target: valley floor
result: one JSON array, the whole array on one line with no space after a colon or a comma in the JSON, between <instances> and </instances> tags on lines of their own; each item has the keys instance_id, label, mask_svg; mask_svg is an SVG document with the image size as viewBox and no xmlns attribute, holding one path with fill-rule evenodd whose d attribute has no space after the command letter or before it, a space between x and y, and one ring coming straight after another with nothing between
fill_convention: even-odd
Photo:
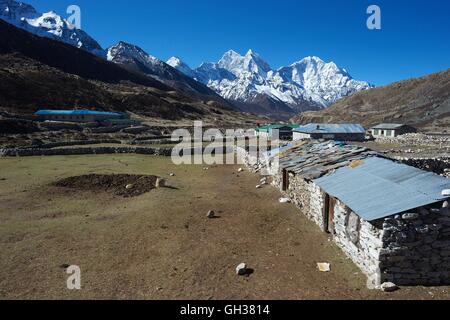
<instances>
[{"instance_id":1,"label":"valley floor","mask_svg":"<svg viewBox=\"0 0 450 320\"><path fill-rule=\"evenodd\" d=\"M292 205L279 203L280 194L274 187L255 188L261 177L247 172L238 173L238 166L212 166L206 171L202 166L174 166L168 158L133 155L96 156L0 158L0 293L0 298L11 299L289 299L450 299L450 287L426 288L422 287L406 288L391 294L366 289L366 279L357 268L319 229L315 224L309 221ZM166 178L173 188L155 189L146 194L133 198L124 198L101 192L94 193L58 188L49 184L63 178L90 173L105 174L114 173L156 175ZM67 264L81 266L82 290L70 292L66 287L67 275L63 267ZM244 261L255 272L248 278L235 276L235 266ZM322 273L317 270L317 262L331 263L331 273ZM218 219L206 219L208 210L216 210Z\"/></svg>"}]
</instances>

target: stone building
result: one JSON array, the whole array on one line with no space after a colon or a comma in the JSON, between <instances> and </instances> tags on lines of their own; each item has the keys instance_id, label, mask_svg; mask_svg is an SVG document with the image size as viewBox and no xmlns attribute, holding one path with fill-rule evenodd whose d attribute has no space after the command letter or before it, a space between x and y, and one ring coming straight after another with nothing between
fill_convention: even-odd
<instances>
[{"instance_id":1,"label":"stone building","mask_svg":"<svg viewBox=\"0 0 450 320\"><path fill-rule=\"evenodd\" d=\"M396 124L384 123L371 128L371 132L372 136L376 138L385 137L389 137L393 138L398 136L401 135L409 133L416 133L417 129L413 127L403 124Z\"/></svg>"},{"instance_id":2,"label":"stone building","mask_svg":"<svg viewBox=\"0 0 450 320\"><path fill-rule=\"evenodd\" d=\"M359 124L322 124L312 123L307 125L299 126L293 130L293 140L296 141L300 140L319 139L329 140L352 141L365 141L366 132L364 128Z\"/></svg>"},{"instance_id":3,"label":"stone building","mask_svg":"<svg viewBox=\"0 0 450 320\"><path fill-rule=\"evenodd\" d=\"M257 159L246 156L246 150L242 149L238 151L250 167L256 170L267 168L267 172L273 176L274 184L301 209L302 213L319 225L323 231L329 233L333 240L376 285L386 282L393 282L398 285L439 285L450 284L450 223L449 198L450 180L428 172L393 161L365 148L332 141L326 142L312 141L273 151Z\"/></svg>"}]
</instances>

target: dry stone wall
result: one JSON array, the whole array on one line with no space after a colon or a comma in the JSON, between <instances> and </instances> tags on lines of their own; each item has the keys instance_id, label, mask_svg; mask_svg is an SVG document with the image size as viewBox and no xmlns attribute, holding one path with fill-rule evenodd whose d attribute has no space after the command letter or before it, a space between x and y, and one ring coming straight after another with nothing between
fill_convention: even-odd
<instances>
[{"instance_id":1,"label":"dry stone wall","mask_svg":"<svg viewBox=\"0 0 450 320\"><path fill-rule=\"evenodd\" d=\"M380 255L380 268L383 277L399 285L450 285L450 213L447 201L434 206L429 206L418 210L385 219L383 226L384 231L383 240L383 248Z\"/></svg>"}]
</instances>

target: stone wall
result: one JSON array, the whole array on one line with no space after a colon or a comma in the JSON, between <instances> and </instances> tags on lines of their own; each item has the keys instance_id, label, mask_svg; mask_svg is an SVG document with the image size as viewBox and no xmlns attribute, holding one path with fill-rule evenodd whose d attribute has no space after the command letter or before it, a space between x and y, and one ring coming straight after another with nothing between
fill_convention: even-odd
<instances>
[{"instance_id":1,"label":"stone wall","mask_svg":"<svg viewBox=\"0 0 450 320\"><path fill-rule=\"evenodd\" d=\"M334 217L333 221L334 227L333 239L350 259L368 276L376 274L379 270L379 259L382 246L382 229L368 222L363 220L337 199L334 211ZM313 221L323 230L325 229L325 224L323 212L325 200L323 191L314 183L303 179L292 174L289 174L289 188L285 193L292 201L296 206L300 208L303 214ZM281 175L274 176L274 184L281 189L282 183L282 179Z\"/></svg>"},{"instance_id":2,"label":"stone wall","mask_svg":"<svg viewBox=\"0 0 450 320\"><path fill-rule=\"evenodd\" d=\"M333 239L341 248L348 257L369 277L379 274L379 260L380 254L383 244L382 240L383 234L382 228L378 226L362 219L355 213L341 202L337 199L334 211L334 230Z\"/></svg>"},{"instance_id":3,"label":"stone wall","mask_svg":"<svg viewBox=\"0 0 450 320\"><path fill-rule=\"evenodd\" d=\"M127 147L81 147L79 148L72 148L50 149L29 148L27 149L0 149L0 157L11 157L38 156L46 156L69 155L103 154L110 154L129 153L166 156L171 156L172 152L172 149L168 148L161 149L157 148L149 148Z\"/></svg>"},{"instance_id":4,"label":"stone wall","mask_svg":"<svg viewBox=\"0 0 450 320\"><path fill-rule=\"evenodd\" d=\"M399 285L450 285L450 214L447 201L438 205L425 207L412 212L385 219L383 226L384 231L383 240L383 247L380 257L380 268L382 277Z\"/></svg>"}]
</instances>

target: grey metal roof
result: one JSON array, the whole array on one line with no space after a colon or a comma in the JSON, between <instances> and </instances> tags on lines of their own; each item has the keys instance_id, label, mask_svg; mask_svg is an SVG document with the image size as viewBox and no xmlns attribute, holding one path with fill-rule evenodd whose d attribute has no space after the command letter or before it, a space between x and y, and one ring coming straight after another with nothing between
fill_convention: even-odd
<instances>
[{"instance_id":1,"label":"grey metal roof","mask_svg":"<svg viewBox=\"0 0 450 320\"><path fill-rule=\"evenodd\" d=\"M308 133L318 133L331 134L354 133L365 134L365 130L363 126L359 124L329 124L309 123L311 124L304 125L294 129L295 132Z\"/></svg>"},{"instance_id":2,"label":"grey metal roof","mask_svg":"<svg viewBox=\"0 0 450 320\"><path fill-rule=\"evenodd\" d=\"M444 189L450 189L450 180L428 172L390 160L372 156L361 161L359 165L353 168L350 166L342 167L330 174L313 181L326 192L340 200L366 221L371 221L383 218L444 200L448 198L441 195Z\"/></svg>"},{"instance_id":3,"label":"grey metal roof","mask_svg":"<svg viewBox=\"0 0 450 320\"><path fill-rule=\"evenodd\" d=\"M401 128L405 126L405 124L401 124L385 123L381 123L383 124L379 124L371 128L374 129L382 129L393 130Z\"/></svg>"}]
</instances>

